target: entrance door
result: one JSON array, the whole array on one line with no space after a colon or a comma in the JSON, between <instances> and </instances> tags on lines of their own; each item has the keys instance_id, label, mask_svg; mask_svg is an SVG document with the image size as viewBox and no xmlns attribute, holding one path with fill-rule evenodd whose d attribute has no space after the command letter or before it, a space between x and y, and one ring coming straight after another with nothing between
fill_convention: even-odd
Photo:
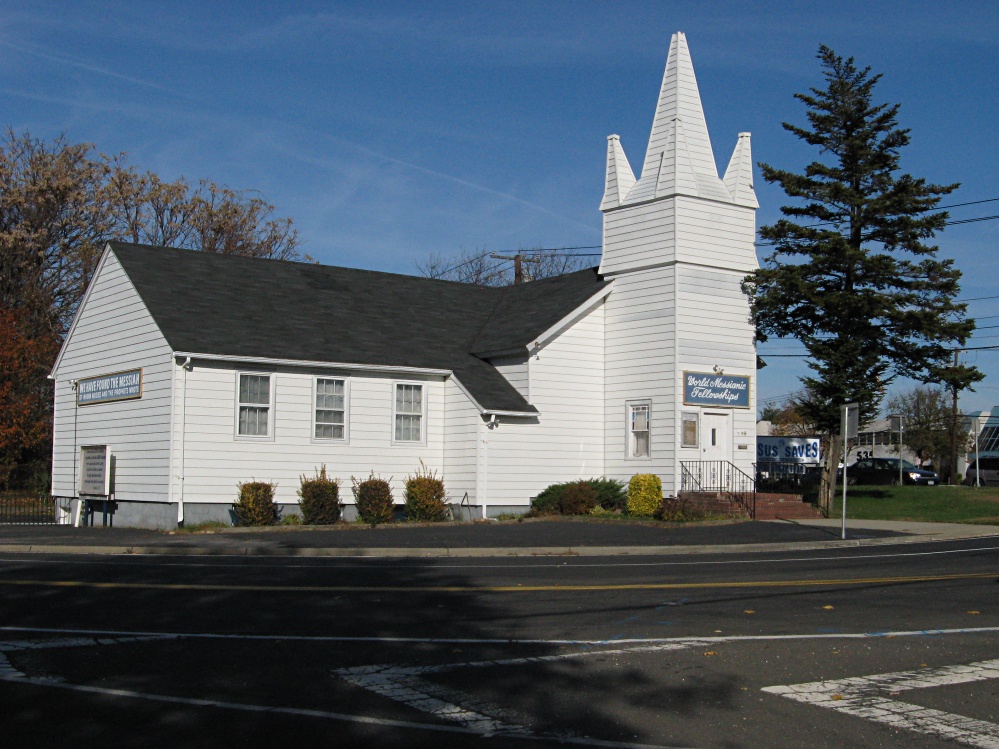
<instances>
[{"instance_id":1,"label":"entrance door","mask_svg":"<svg viewBox=\"0 0 999 749\"><path fill-rule=\"evenodd\" d=\"M732 461L730 414L714 412L703 412L701 420L701 461Z\"/></svg>"}]
</instances>

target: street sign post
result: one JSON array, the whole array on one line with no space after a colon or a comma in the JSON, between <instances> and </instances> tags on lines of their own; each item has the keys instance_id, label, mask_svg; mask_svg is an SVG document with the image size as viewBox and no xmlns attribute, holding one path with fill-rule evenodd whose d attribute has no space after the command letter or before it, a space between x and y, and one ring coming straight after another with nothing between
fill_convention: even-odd
<instances>
[{"instance_id":1,"label":"street sign post","mask_svg":"<svg viewBox=\"0 0 999 749\"><path fill-rule=\"evenodd\" d=\"M857 437L859 430L859 403L849 403L841 406L843 443L843 474L842 497L842 539L846 540L847 480L847 464L849 439Z\"/></svg>"},{"instance_id":2,"label":"street sign post","mask_svg":"<svg viewBox=\"0 0 999 749\"><path fill-rule=\"evenodd\" d=\"M899 437L898 449L899 461L899 486L903 485L903 467L902 460L903 438L903 415L890 415L890 431L898 431Z\"/></svg>"}]
</instances>

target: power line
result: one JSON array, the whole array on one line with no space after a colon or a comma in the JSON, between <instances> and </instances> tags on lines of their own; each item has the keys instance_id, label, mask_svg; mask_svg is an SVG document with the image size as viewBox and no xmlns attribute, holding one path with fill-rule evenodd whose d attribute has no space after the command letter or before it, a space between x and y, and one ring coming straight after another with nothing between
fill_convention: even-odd
<instances>
[{"instance_id":1,"label":"power line","mask_svg":"<svg viewBox=\"0 0 999 749\"><path fill-rule=\"evenodd\" d=\"M978 217L967 219L948 221L943 225L947 226L958 225L999 219L999 214L995 215ZM773 246L777 243L772 241L755 242L754 246L758 247ZM834 225L832 221L803 227L808 229Z\"/></svg>"},{"instance_id":2,"label":"power line","mask_svg":"<svg viewBox=\"0 0 999 749\"><path fill-rule=\"evenodd\" d=\"M968 219L949 221L944 225L955 225L971 223L992 220L999 219L999 215L994 215L990 216L978 217Z\"/></svg>"},{"instance_id":3,"label":"power line","mask_svg":"<svg viewBox=\"0 0 999 749\"><path fill-rule=\"evenodd\" d=\"M935 207L933 210L945 210L953 208L986 203L999 201L999 198L990 198L992 199L987 199L972 201L961 203Z\"/></svg>"},{"instance_id":4,"label":"power line","mask_svg":"<svg viewBox=\"0 0 999 749\"><path fill-rule=\"evenodd\" d=\"M566 252L570 250L598 250L603 249L603 245L595 244L589 244L587 245L581 245L577 247L537 247L527 250L518 250L516 251L525 254L533 252L533 253L544 252Z\"/></svg>"},{"instance_id":5,"label":"power line","mask_svg":"<svg viewBox=\"0 0 999 749\"><path fill-rule=\"evenodd\" d=\"M579 250L602 249L602 245L592 245L588 246L571 246L542 248L520 249L508 252L520 254L526 254L548 252L566 252ZM464 267L480 261L487 256L491 254L496 254L500 251L485 251L451 267L445 269L439 272L439 276L442 276ZM568 257L574 257L597 256L602 253L582 253L574 255L568 255Z\"/></svg>"}]
</instances>

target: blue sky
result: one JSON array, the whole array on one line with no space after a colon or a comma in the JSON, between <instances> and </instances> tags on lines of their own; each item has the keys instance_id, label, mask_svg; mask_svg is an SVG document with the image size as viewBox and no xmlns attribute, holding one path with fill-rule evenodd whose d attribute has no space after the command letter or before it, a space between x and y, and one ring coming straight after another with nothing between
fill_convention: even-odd
<instances>
[{"instance_id":1,"label":"blue sky","mask_svg":"<svg viewBox=\"0 0 999 749\"><path fill-rule=\"evenodd\" d=\"M962 182L946 205L999 198L996 73L999 56L999 8L992 2L474 2L82 2L5 1L0 12L0 124L41 137L93 142L103 153L127 152L133 164L168 178L210 179L237 189L256 189L297 225L305 251L324 263L407 273L431 253L599 245L606 135L618 133L634 167L641 163L672 32L687 34L717 161L723 170L740 131L752 131L754 159L798 170L815 155L780 127L781 121L804 122L804 109L791 95L822 83L815 52L821 43L885 75L877 90L879 100L902 103L900 122L913 131L902 169L937 183ZM953 225L938 238L941 249L964 273L962 298L998 296L995 262L999 220ZM794 342L771 341L760 348L770 365L758 375L761 401L795 391L804 366ZM999 405L999 350L965 353L989 378L961 401L963 411ZM999 344L998 298L969 302L981 329L970 346ZM757 178L760 225L777 219L783 195ZM999 215L998 201L952 209L953 220Z\"/></svg>"}]
</instances>

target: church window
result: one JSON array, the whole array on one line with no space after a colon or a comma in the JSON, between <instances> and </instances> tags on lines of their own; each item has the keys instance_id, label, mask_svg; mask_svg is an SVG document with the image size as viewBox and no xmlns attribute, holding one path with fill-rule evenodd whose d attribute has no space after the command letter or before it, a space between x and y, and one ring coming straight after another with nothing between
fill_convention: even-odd
<instances>
[{"instance_id":1,"label":"church window","mask_svg":"<svg viewBox=\"0 0 999 749\"><path fill-rule=\"evenodd\" d=\"M635 402L628 404L629 435L628 458L650 458L650 437L651 433L650 422L650 402Z\"/></svg>"}]
</instances>

